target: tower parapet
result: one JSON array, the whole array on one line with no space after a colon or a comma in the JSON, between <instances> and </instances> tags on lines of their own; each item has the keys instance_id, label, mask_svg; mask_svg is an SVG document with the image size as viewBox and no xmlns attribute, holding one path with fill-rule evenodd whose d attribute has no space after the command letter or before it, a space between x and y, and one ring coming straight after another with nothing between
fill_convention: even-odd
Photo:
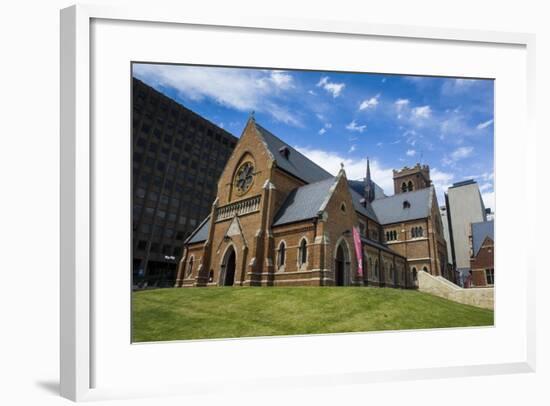
<instances>
[{"instance_id":1,"label":"tower parapet","mask_svg":"<svg viewBox=\"0 0 550 406\"><path fill-rule=\"evenodd\" d=\"M393 170L394 192L395 194L408 192L429 187L431 186L430 169L428 165L422 165L418 162L414 167L410 168L406 166L399 170Z\"/></svg>"}]
</instances>

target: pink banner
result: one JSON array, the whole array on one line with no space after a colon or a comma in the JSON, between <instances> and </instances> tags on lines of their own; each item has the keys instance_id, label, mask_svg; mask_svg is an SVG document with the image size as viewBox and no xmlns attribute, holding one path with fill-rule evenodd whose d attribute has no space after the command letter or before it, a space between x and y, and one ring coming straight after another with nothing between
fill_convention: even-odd
<instances>
[{"instance_id":1,"label":"pink banner","mask_svg":"<svg viewBox=\"0 0 550 406\"><path fill-rule=\"evenodd\" d=\"M357 227L353 227L353 235L355 251L358 265L357 274L361 276L363 275L362 253L362 246L359 232Z\"/></svg>"}]
</instances>

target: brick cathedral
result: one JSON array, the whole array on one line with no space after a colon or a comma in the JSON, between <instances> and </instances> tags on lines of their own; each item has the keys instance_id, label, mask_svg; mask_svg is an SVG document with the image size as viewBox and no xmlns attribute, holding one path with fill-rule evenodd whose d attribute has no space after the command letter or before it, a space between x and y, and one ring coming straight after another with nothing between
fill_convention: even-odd
<instances>
[{"instance_id":1,"label":"brick cathedral","mask_svg":"<svg viewBox=\"0 0 550 406\"><path fill-rule=\"evenodd\" d=\"M330 174L250 118L218 181L217 196L212 205L210 213L185 242L183 255L179 264L176 287L209 286L362 286L366 285L402 288L414 288L417 284L417 272L422 269L433 275L452 279L448 266L447 251L436 194L430 179L429 166L421 165L393 172L394 196L387 196L372 179L368 162L364 181L348 180L343 166L336 177Z\"/></svg>"}]
</instances>

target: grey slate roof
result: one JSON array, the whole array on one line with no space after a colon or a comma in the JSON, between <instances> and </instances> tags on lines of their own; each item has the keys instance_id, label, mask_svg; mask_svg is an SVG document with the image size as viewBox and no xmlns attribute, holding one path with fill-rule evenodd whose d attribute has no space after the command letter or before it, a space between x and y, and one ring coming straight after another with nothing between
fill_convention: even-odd
<instances>
[{"instance_id":1,"label":"grey slate roof","mask_svg":"<svg viewBox=\"0 0 550 406\"><path fill-rule=\"evenodd\" d=\"M326 199L329 195L331 186L335 184L337 177L331 177L321 181L304 185L293 190L289 195L275 216L273 226L281 225L304 220L311 219L316 217ZM365 207L361 204L362 195L360 195L350 187L349 189L354 207L356 211L376 221L377 217L370 204Z\"/></svg>"},{"instance_id":2,"label":"grey slate roof","mask_svg":"<svg viewBox=\"0 0 550 406\"><path fill-rule=\"evenodd\" d=\"M348 180L348 183L351 189L352 189L361 195L365 194L364 193L365 185L365 179L361 179L363 180ZM376 199L387 197L384 193L383 189L375 182L371 182L374 184L375 198Z\"/></svg>"},{"instance_id":3,"label":"grey slate roof","mask_svg":"<svg viewBox=\"0 0 550 406\"><path fill-rule=\"evenodd\" d=\"M254 124L264 140L269 151L273 156L278 167L304 181L308 183L318 182L325 179L333 177L330 173L326 171L286 143L258 124ZM283 156L279 150L283 147L287 147L290 152L288 159Z\"/></svg>"},{"instance_id":4,"label":"grey slate roof","mask_svg":"<svg viewBox=\"0 0 550 406\"><path fill-rule=\"evenodd\" d=\"M396 194L392 196L372 201L372 206L380 224L388 224L428 217L431 210L433 187L421 189L416 191ZM410 208L404 208L403 202L409 201Z\"/></svg>"},{"instance_id":5,"label":"grey slate roof","mask_svg":"<svg viewBox=\"0 0 550 406\"><path fill-rule=\"evenodd\" d=\"M474 256L478 256L477 255L486 237L491 238L494 242L494 221L487 221L483 222L472 223L471 227L472 229L472 245Z\"/></svg>"},{"instance_id":6,"label":"grey slate roof","mask_svg":"<svg viewBox=\"0 0 550 406\"><path fill-rule=\"evenodd\" d=\"M210 226L210 215L199 224L199 225L191 234L185 242L185 244L191 244L206 241L208 237L208 234Z\"/></svg>"},{"instance_id":7,"label":"grey slate roof","mask_svg":"<svg viewBox=\"0 0 550 406\"><path fill-rule=\"evenodd\" d=\"M350 187L349 190L351 195L355 210L369 218L378 222L378 219L374 210L373 209L372 204L368 204L365 208L361 202L362 198L363 200L363 196Z\"/></svg>"},{"instance_id":8,"label":"grey slate roof","mask_svg":"<svg viewBox=\"0 0 550 406\"><path fill-rule=\"evenodd\" d=\"M273 226L276 226L303 220L315 218L329 194L330 188L336 181L336 177L330 177L319 182L307 184L292 190L277 213L274 218Z\"/></svg>"}]
</instances>

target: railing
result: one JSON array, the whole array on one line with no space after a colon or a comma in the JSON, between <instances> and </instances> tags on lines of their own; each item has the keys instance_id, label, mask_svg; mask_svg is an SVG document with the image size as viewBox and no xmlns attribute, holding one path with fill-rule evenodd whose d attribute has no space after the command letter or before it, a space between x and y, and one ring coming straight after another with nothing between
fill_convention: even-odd
<instances>
[{"instance_id":1,"label":"railing","mask_svg":"<svg viewBox=\"0 0 550 406\"><path fill-rule=\"evenodd\" d=\"M254 212L259 210L260 204L260 200L261 196L256 196L249 199L237 202L221 207L217 208L216 213L216 222L225 220L231 218L236 214L238 216Z\"/></svg>"}]
</instances>

